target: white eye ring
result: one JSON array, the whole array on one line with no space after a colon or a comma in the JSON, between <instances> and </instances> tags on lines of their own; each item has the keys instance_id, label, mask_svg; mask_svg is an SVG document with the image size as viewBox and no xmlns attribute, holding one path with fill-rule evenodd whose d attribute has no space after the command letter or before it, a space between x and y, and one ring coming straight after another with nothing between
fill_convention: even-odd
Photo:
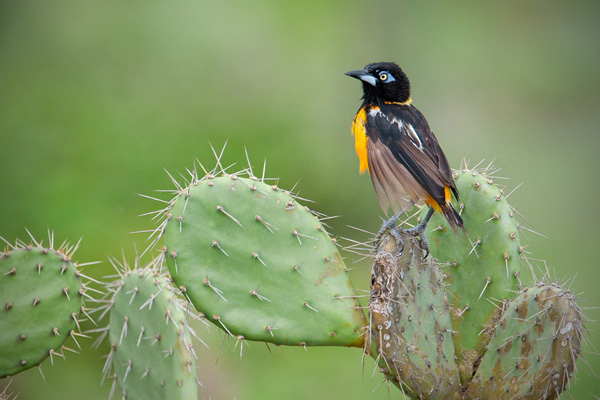
<instances>
[{"instance_id":1,"label":"white eye ring","mask_svg":"<svg viewBox=\"0 0 600 400\"><path fill-rule=\"evenodd\" d=\"M386 73L382 73L379 75L379 79L382 81L386 81L388 78L388 74Z\"/></svg>"}]
</instances>

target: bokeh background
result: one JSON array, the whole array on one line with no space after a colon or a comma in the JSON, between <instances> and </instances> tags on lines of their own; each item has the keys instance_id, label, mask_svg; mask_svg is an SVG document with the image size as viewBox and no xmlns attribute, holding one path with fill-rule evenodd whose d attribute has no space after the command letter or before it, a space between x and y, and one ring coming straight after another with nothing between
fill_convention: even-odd
<instances>
[{"instance_id":1,"label":"bokeh background","mask_svg":"<svg viewBox=\"0 0 600 400\"><path fill-rule=\"evenodd\" d=\"M124 254L132 261L135 246L145 248L145 235L129 233L154 227L148 218L136 217L160 205L135 194L173 187L163 169L176 172L192 166L194 156L210 166L214 160L208 142L220 149L228 138L225 162L245 164L244 145L256 167L267 158L267 176L280 177L280 187L296 186L301 196L317 200L316 210L341 217L331 222L335 234L362 240L367 236L346 226L350 225L376 232L381 213L368 176L360 176L349 127L360 100L360 84L342 74L374 61L397 61L411 77L414 103L425 114L455 169L462 159L494 161L513 187L524 182L509 200L527 218L528 226L550 238L526 234L535 257L547 260L558 281L577 275L572 285L590 319L599 319L598 262L599 196L598 169L600 98L600 3L596 1L419 2L307 1L91 1L59 0L43 2L0 1L0 236L27 240L26 226L40 239L52 228L58 240L84 238L76 257L81 262L103 260L102 264L86 268L86 273L96 278L112 273L106 256ZM204 399L402 398L396 388L389 392L371 358L362 363L359 349L299 349L251 344L241 359L232 344L217 330L204 334L212 349L201 351L198 374ZM104 347L91 351L91 340L83 343L83 353L43 365L45 382L36 368L16 377L12 386L22 399L107 399L111 384L100 385ZM570 394L576 399L591 399L600 394L598 380L590 370L600 371L600 359L589 346ZM352 263L358 256L346 253L356 287L369 288L369 262ZM599 344L598 324L591 323L590 341Z\"/></svg>"}]
</instances>

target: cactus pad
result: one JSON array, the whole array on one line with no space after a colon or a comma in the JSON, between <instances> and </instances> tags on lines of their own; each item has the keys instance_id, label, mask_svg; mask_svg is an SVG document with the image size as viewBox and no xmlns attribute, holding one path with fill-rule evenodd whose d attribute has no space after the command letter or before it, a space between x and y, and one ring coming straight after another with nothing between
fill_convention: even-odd
<instances>
[{"instance_id":1,"label":"cactus pad","mask_svg":"<svg viewBox=\"0 0 600 400\"><path fill-rule=\"evenodd\" d=\"M164 229L165 243L165 256L173 279L187 294L197 309L218 326L229 333L246 339L290 345L304 345L363 346L363 329L367 322L355 299L356 293L349 279L345 265L335 245L318 219L287 192L251 176L247 178L236 175L215 176L208 174L200 180L195 176L190 185L180 189L165 213L167 221Z\"/></svg>"},{"instance_id":2,"label":"cactus pad","mask_svg":"<svg viewBox=\"0 0 600 400\"><path fill-rule=\"evenodd\" d=\"M540 284L521 290L515 298L505 305L505 310L497 325L487 351L468 389L469 398L496 399L556 399L570 382L577 358L581 351L582 319L580 311L571 293L555 284Z\"/></svg>"},{"instance_id":3,"label":"cactus pad","mask_svg":"<svg viewBox=\"0 0 600 400\"><path fill-rule=\"evenodd\" d=\"M195 370L195 362L191 338L191 328L187 325L186 302L180 300L169 279L158 274L156 270L149 267L122 272L122 278L110 284L108 288L114 294L110 303L109 341L112 347L104 371L108 376L111 361L124 398L141 399L196 399L198 395Z\"/></svg>"},{"instance_id":4,"label":"cactus pad","mask_svg":"<svg viewBox=\"0 0 600 400\"><path fill-rule=\"evenodd\" d=\"M460 208L465 228L473 244L460 232L455 234L441 215L435 215L429 223L426 235L429 242L431 255L439 260L440 264L447 263L448 267L443 270L448 276L446 282L452 309L453 330L457 332L454 338L463 385L471 378L475 365L484 352L486 343L490 340L488 327L498 315L497 309L490 299L509 299L519 287L520 251L519 229L513 211L500 190L486 174L475 170L463 170L454 173L454 178L460 197Z\"/></svg>"},{"instance_id":5,"label":"cactus pad","mask_svg":"<svg viewBox=\"0 0 600 400\"><path fill-rule=\"evenodd\" d=\"M69 245L64 245L58 250L36 243L30 246L18 241L17 244L0 253L0 342L0 378L12 375L37 365L48 357L63 356L64 341L79 331L79 315L83 305L84 286L81 281L77 265L71 261L73 250L65 249Z\"/></svg>"}]
</instances>

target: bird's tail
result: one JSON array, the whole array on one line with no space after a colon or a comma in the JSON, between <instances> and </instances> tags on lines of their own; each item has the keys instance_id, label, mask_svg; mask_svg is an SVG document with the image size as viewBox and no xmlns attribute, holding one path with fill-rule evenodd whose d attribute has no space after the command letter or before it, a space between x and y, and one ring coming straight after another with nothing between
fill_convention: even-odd
<instances>
[{"instance_id":1,"label":"bird's tail","mask_svg":"<svg viewBox=\"0 0 600 400\"><path fill-rule=\"evenodd\" d=\"M443 214L445 218L456 235L457 231L457 228L461 228L464 233L469 237L464 227L462 218L458 212L454 208L450 202L440 205Z\"/></svg>"}]
</instances>

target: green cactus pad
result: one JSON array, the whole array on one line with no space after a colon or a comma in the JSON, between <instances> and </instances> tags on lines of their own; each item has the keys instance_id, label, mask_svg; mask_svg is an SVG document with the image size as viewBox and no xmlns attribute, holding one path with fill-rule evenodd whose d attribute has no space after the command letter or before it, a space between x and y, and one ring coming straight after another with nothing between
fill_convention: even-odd
<instances>
[{"instance_id":1,"label":"green cactus pad","mask_svg":"<svg viewBox=\"0 0 600 400\"><path fill-rule=\"evenodd\" d=\"M107 362L112 364L124 398L133 399L196 399L198 395L195 366L190 330L187 324L186 304L179 300L170 280L149 268L124 272L121 279L112 283L108 288L115 293L111 301L109 338L111 349ZM109 371L108 363L104 373Z\"/></svg>"},{"instance_id":2,"label":"green cactus pad","mask_svg":"<svg viewBox=\"0 0 600 400\"><path fill-rule=\"evenodd\" d=\"M189 187L181 189L166 212L168 221L165 230L165 253L171 275L187 294L197 309L218 326L229 333L246 339L289 345L322 345L363 347L363 336L366 320L355 298L356 293L349 279L345 265L335 245L317 218L287 192L255 178L244 178L234 175L215 177L208 175L199 180L195 178Z\"/></svg>"},{"instance_id":3,"label":"green cactus pad","mask_svg":"<svg viewBox=\"0 0 600 400\"><path fill-rule=\"evenodd\" d=\"M532 400L557 398L570 382L580 350L582 330L582 317L573 295L568 291L555 284L537 284L536 286L524 289L512 300L505 305L505 310L494 331L486 353L467 391L468 398L477 399L515 399Z\"/></svg>"},{"instance_id":4,"label":"green cactus pad","mask_svg":"<svg viewBox=\"0 0 600 400\"><path fill-rule=\"evenodd\" d=\"M83 306L83 295L85 290L76 264L71 261L72 252L38 246L26 246L18 241L17 244L4 252L0 252L0 334L0 378L12 375L37 365L48 357L63 357L62 347L66 339L78 331L78 318Z\"/></svg>"},{"instance_id":5,"label":"green cactus pad","mask_svg":"<svg viewBox=\"0 0 600 400\"><path fill-rule=\"evenodd\" d=\"M512 210L501 191L486 174L473 170L463 170L453 174L460 197L460 208L465 228L473 244L472 246L462 232L454 233L442 216L436 213L429 223L426 234L428 241L431 255L439 260L440 264L447 263L448 267L443 270L448 276L446 288L449 293L452 310L453 329L457 332L454 338L462 384L466 384L472 375L476 364L485 351L485 345L490 340L489 327L498 315L497 309L490 299L504 300L519 289L520 249L519 229Z\"/></svg>"},{"instance_id":6,"label":"green cactus pad","mask_svg":"<svg viewBox=\"0 0 600 400\"><path fill-rule=\"evenodd\" d=\"M371 340L375 342L377 350L374 355L379 361L379 366L388 379L400 386L408 394L416 398L429 399L460 399L460 382L455 353L447 294L443 286L443 277L436 263L430 258L423 260L423 254L419 246L418 240L407 232L400 231L404 246L402 252L392 235L385 235L379 243L375 257L373 270L369 308L371 319Z\"/></svg>"}]
</instances>

